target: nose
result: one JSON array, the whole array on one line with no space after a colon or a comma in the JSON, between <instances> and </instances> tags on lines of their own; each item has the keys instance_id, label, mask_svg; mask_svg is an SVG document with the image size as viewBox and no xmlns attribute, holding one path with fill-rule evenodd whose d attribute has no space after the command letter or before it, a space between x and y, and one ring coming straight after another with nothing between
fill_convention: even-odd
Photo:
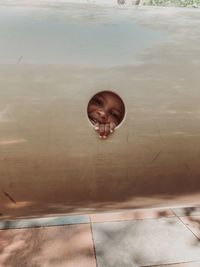
<instances>
[{"instance_id":1,"label":"nose","mask_svg":"<svg viewBox=\"0 0 200 267\"><path fill-rule=\"evenodd\" d=\"M106 122L107 120L107 113L103 110L98 110L97 113L98 115L102 121L102 122Z\"/></svg>"}]
</instances>

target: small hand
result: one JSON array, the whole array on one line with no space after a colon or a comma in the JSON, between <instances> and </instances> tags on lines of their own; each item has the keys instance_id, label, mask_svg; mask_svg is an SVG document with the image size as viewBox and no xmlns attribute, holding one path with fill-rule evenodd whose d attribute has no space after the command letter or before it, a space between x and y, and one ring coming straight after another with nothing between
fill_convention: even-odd
<instances>
[{"instance_id":1,"label":"small hand","mask_svg":"<svg viewBox=\"0 0 200 267\"><path fill-rule=\"evenodd\" d=\"M95 129L98 133L99 134L99 138L107 139L105 138L107 138L109 134L113 133L116 126L117 125L113 122L111 122L109 123L104 124L100 123L96 123L95 125Z\"/></svg>"}]
</instances>

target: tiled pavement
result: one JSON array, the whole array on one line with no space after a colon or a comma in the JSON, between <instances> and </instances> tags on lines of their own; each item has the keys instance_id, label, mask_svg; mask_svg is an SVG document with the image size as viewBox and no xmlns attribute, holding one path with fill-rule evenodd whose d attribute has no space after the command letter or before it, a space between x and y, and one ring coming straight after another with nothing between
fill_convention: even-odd
<instances>
[{"instance_id":1,"label":"tiled pavement","mask_svg":"<svg viewBox=\"0 0 200 267\"><path fill-rule=\"evenodd\" d=\"M200 267L200 208L196 207L190 208L164 209L155 209L128 211L99 214L95 214L75 216L65 216L15 221L8 221L0 222L0 267L53 267L140 267L148 266L161 267Z\"/></svg>"}]
</instances>

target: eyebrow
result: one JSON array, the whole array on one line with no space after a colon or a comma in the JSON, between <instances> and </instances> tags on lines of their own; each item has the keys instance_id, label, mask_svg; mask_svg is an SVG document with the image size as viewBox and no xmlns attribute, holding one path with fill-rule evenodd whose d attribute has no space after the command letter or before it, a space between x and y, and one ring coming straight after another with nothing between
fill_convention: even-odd
<instances>
[{"instance_id":1,"label":"eyebrow","mask_svg":"<svg viewBox=\"0 0 200 267\"><path fill-rule=\"evenodd\" d=\"M105 99L103 95L97 95L96 97L104 98L103 99L105 102Z\"/></svg>"},{"instance_id":2,"label":"eyebrow","mask_svg":"<svg viewBox=\"0 0 200 267\"><path fill-rule=\"evenodd\" d=\"M112 109L114 110L118 112L119 112L120 116L121 118L123 113L124 112L120 112L122 111L117 108ZM106 103L106 100L104 96L100 94L95 97L99 97L102 98Z\"/></svg>"},{"instance_id":3,"label":"eyebrow","mask_svg":"<svg viewBox=\"0 0 200 267\"><path fill-rule=\"evenodd\" d=\"M121 113L122 112L118 109L114 108L113 111L117 111L120 115Z\"/></svg>"}]
</instances>

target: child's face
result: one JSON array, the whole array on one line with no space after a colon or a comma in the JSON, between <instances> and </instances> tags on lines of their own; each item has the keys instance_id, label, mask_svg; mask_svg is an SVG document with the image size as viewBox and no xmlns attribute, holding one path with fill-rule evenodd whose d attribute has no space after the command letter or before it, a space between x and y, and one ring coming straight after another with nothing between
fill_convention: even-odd
<instances>
[{"instance_id":1,"label":"child's face","mask_svg":"<svg viewBox=\"0 0 200 267\"><path fill-rule=\"evenodd\" d=\"M118 96L111 92L101 92L97 94L90 100L90 101L88 105L88 115L90 120L94 126L95 126L99 133L99 136L105 138L111 133L113 132L115 127L121 122L124 116L125 110L125 109L124 105L122 101Z\"/></svg>"}]
</instances>

